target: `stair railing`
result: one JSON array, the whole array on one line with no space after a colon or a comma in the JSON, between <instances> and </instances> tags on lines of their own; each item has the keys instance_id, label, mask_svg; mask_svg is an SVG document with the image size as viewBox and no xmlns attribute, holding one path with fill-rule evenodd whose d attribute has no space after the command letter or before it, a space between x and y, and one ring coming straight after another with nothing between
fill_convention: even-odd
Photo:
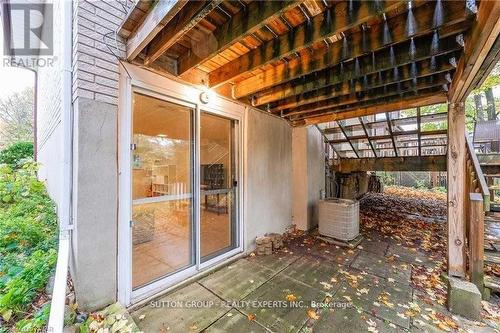
<instances>
[{"instance_id":1,"label":"stair railing","mask_svg":"<svg viewBox=\"0 0 500 333\"><path fill-rule=\"evenodd\" d=\"M465 190L464 192L466 209L466 236L469 253L469 273L471 281L476 285L483 295L484 289L484 213L490 209L490 193L485 178L483 174L472 143L469 137L466 134L466 159Z\"/></svg>"}]
</instances>

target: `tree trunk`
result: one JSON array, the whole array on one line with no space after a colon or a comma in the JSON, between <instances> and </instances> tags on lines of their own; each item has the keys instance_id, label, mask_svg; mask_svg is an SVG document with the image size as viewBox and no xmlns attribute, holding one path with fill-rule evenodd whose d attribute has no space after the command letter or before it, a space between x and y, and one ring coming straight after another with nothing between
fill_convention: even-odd
<instances>
[{"instance_id":1,"label":"tree trunk","mask_svg":"<svg viewBox=\"0 0 500 333\"><path fill-rule=\"evenodd\" d=\"M493 92L492 88L490 88L485 91L485 94L487 102L487 110L488 120L495 120L496 118L496 114L495 103L494 99Z\"/></svg>"},{"instance_id":2,"label":"tree trunk","mask_svg":"<svg viewBox=\"0 0 500 333\"><path fill-rule=\"evenodd\" d=\"M481 96L480 94L476 94L475 96L474 94L474 100L476 111L476 116L478 121L484 121L484 115L482 103Z\"/></svg>"}]
</instances>

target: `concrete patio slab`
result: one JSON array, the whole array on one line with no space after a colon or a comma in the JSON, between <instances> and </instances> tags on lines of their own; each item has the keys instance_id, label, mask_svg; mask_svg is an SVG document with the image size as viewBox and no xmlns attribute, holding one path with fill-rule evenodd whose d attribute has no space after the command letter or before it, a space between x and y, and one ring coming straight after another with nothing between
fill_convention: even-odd
<instances>
[{"instance_id":1,"label":"concrete patio slab","mask_svg":"<svg viewBox=\"0 0 500 333\"><path fill-rule=\"evenodd\" d=\"M356 258L350 266L354 268L380 277L393 279L401 283L409 284L411 276L411 266L407 263L387 257L379 256L368 252L362 251Z\"/></svg>"},{"instance_id":2,"label":"concrete patio slab","mask_svg":"<svg viewBox=\"0 0 500 333\"><path fill-rule=\"evenodd\" d=\"M394 256L398 260L403 261L407 263L426 266L431 267L435 266L436 264L431 257L424 253L420 252L415 248L406 247L400 244L392 244L387 251L387 257Z\"/></svg>"},{"instance_id":3,"label":"concrete patio slab","mask_svg":"<svg viewBox=\"0 0 500 333\"><path fill-rule=\"evenodd\" d=\"M396 282L391 282L373 275L356 275L355 272L349 273L348 278L355 274L358 284L353 284L351 279L344 277L342 278L348 281L343 282L333 299L338 302L347 301L352 303L355 307L371 314L381 319L386 320L407 329L410 327L410 317L404 313L409 309L409 304L412 299L412 290L408 285L404 285Z\"/></svg>"},{"instance_id":4,"label":"concrete patio slab","mask_svg":"<svg viewBox=\"0 0 500 333\"><path fill-rule=\"evenodd\" d=\"M337 264L316 258L316 257L305 255L289 266L280 273L304 283L312 287L332 293L338 288L337 284L330 281L338 274L339 268Z\"/></svg>"},{"instance_id":5,"label":"concrete patio slab","mask_svg":"<svg viewBox=\"0 0 500 333\"><path fill-rule=\"evenodd\" d=\"M390 322L385 322L371 315L351 307L352 308L340 309L325 309L320 314L320 319L313 325L313 332L336 332L347 333L372 332L384 333L401 332L405 331Z\"/></svg>"},{"instance_id":6,"label":"concrete patio slab","mask_svg":"<svg viewBox=\"0 0 500 333\"><path fill-rule=\"evenodd\" d=\"M193 283L157 300L138 310L132 313L132 317L141 331L146 332L170 332L174 333L189 332L200 332L228 311L229 309L221 306L219 298L202 286L197 283ZM193 307L194 302L204 302L207 306ZM208 306L208 304L219 304L216 306Z\"/></svg>"},{"instance_id":7,"label":"concrete patio slab","mask_svg":"<svg viewBox=\"0 0 500 333\"><path fill-rule=\"evenodd\" d=\"M240 300L259 287L276 274L276 272L252 261L242 259L217 271L200 280L199 283L220 297L225 300Z\"/></svg>"},{"instance_id":8,"label":"concrete patio slab","mask_svg":"<svg viewBox=\"0 0 500 333\"><path fill-rule=\"evenodd\" d=\"M250 320L244 315L236 309L232 309L209 327L203 333L219 333L234 332L257 333L267 333L272 332L259 324L258 321Z\"/></svg>"},{"instance_id":9,"label":"concrete patio slab","mask_svg":"<svg viewBox=\"0 0 500 333\"><path fill-rule=\"evenodd\" d=\"M358 247L360 249L367 252L374 253L381 256L385 255L387 250L389 246L389 243L381 240L379 239L365 238Z\"/></svg>"},{"instance_id":10,"label":"concrete patio slab","mask_svg":"<svg viewBox=\"0 0 500 333\"><path fill-rule=\"evenodd\" d=\"M298 332L308 319L307 311L312 301L318 302L322 302L327 294L280 273L244 299L244 301L248 301L250 305L245 307L240 310L247 315L255 316L256 321L275 332ZM265 302L286 302L293 296L296 306L285 306L281 303L268 303L267 307Z\"/></svg>"},{"instance_id":11,"label":"concrete patio slab","mask_svg":"<svg viewBox=\"0 0 500 333\"><path fill-rule=\"evenodd\" d=\"M270 255L257 256L249 257L245 258L252 263L256 263L265 267L271 270L276 273L282 270L287 267L301 257L300 255L288 252L282 251L277 252L279 253L274 253Z\"/></svg>"},{"instance_id":12,"label":"concrete patio slab","mask_svg":"<svg viewBox=\"0 0 500 333\"><path fill-rule=\"evenodd\" d=\"M339 264L347 266L351 264L359 252L359 250L344 248L331 244L321 242L312 247L309 253L309 255L328 260L333 262Z\"/></svg>"}]
</instances>

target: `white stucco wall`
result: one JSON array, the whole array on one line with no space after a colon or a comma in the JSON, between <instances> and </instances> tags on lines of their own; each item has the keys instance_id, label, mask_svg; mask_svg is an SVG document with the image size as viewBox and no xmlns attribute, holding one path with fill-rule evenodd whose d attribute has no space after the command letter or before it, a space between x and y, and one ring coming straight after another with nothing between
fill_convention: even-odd
<instances>
[{"instance_id":1,"label":"white stucco wall","mask_svg":"<svg viewBox=\"0 0 500 333\"><path fill-rule=\"evenodd\" d=\"M293 222L299 230L309 230L318 225L318 202L320 198L320 191L324 189L325 171L324 148L322 135L316 127L313 126L309 127L293 128L292 152L293 168L292 176L293 192Z\"/></svg>"},{"instance_id":2,"label":"white stucco wall","mask_svg":"<svg viewBox=\"0 0 500 333\"><path fill-rule=\"evenodd\" d=\"M292 170L292 128L284 120L268 115L256 110L248 109L246 116L246 164L245 168L246 180L246 192L245 209L246 215L245 226L246 250L252 250L255 246L255 237L271 232L283 233L287 227L292 224L292 186L291 182Z\"/></svg>"},{"instance_id":3,"label":"white stucco wall","mask_svg":"<svg viewBox=\"0 0 500 333\"><path fill-rule=\"evenodd\" d=\"M62 32L63 13L62 2L57 1L53 3L53 31L51 31L53 39L53 55L51 65L38 68L37 73L36 91L37 95L37 115L36 122L37 132L36 143L37 145L35 154L40 166L38 174L39 179L45 183L50 197L59 205L61 175L61 126L62 98L61 94L62 82Z\"/></svg>"}]
</instances>

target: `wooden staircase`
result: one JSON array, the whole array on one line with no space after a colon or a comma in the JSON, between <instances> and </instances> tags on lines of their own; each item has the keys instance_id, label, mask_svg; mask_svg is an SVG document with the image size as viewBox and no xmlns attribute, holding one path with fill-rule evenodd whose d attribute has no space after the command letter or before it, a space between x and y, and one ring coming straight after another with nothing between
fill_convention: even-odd
<instances>
[{"instance_id":1,"label":"wooden staircase","mask_svg":"<svg viewBox=\"0 0 500 333\"><path fill-rule=\"evenodd\" d=\"M486 154L476 153L474 148L469 139L467 138L468 151L467 152L467 171L473 175L475 181L468 191L481 193L484 199L483 209L484 211L484 264L489 266L500 265L500 204L496 203L495 196L497 190L500 190L500 186L496 185L496 179L500 179L500 154ZM485 269L484 282L484 286L492 292L500 292L500 278L495 276Z\"/></svg>"},{"instance_id":2,"label":"wooden staircase","mask_svg":"<svg viewBox=\"0 0 500 333\"><path fill-rule=\"evenodd\" d=\"M500 265L500 212L495 212L494 198L495 194L494 179L500 175L500 158L498 161L489 156L485 159L481 154L476 154L474 147L469 137L466 136L466 167L465 192L470 200L466 200L466 216L467 238L469 258L469 273L472 282L476 284L481 291L487 291L482 295L486 295L490 292L500 292L500 279L492 274L491 270L487 270L485 266Z\"/></svg>"}]
</instances>

